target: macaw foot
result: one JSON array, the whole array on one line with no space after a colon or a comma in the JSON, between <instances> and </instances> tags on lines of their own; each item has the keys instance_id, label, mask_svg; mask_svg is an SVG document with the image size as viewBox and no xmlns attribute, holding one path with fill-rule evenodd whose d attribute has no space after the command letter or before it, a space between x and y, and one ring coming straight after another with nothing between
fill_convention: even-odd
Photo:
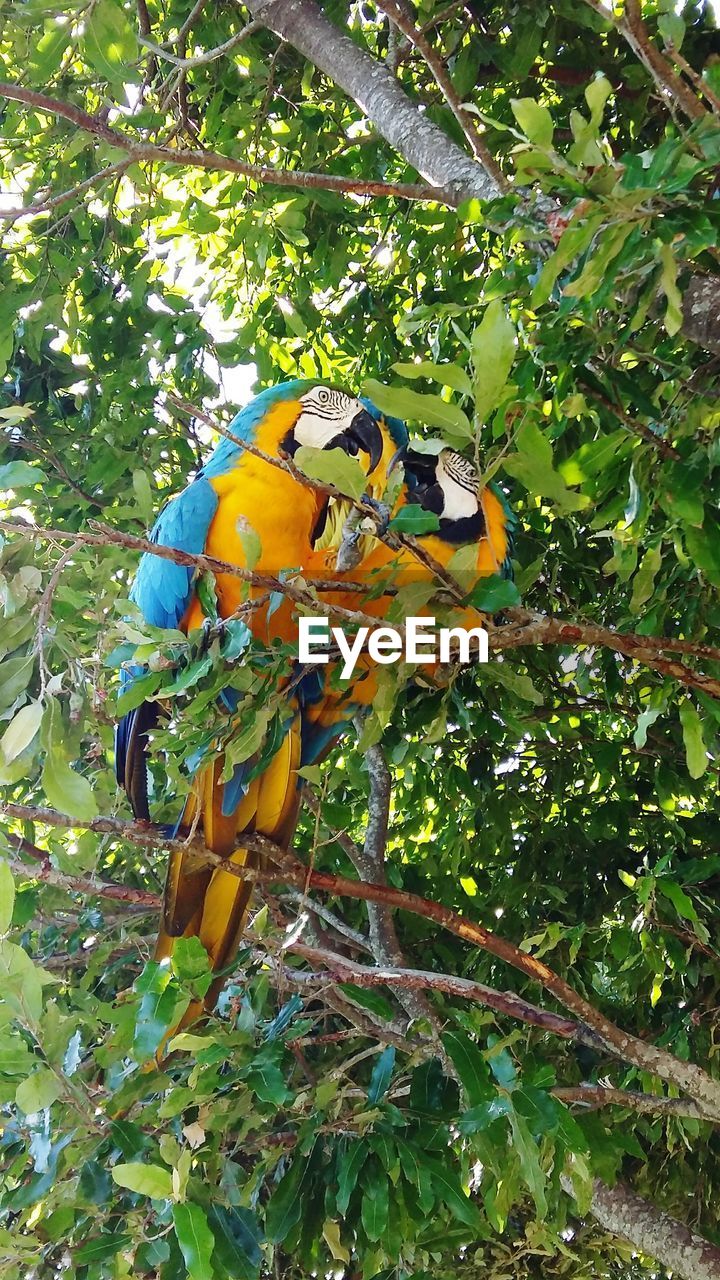
<instances>
[{"instance_id":1,"label":"macaw foot","mask_svg":"<svg viewBox=\"0 0 720 1280\"><path fill-rule=\"evenodd\" d=\"M226 627L223 619L212 621L207 618L203 620L202 629L202 633L198 647L198 656L202 657L208 652L214 640L218 639L222 644L226 631Z\"/></svg>"},{"instance_id":2,"label":"macaw foot","mask_svg":"<svg viewBox=\"0 0 720 1280\"><path fill-rule=\"evenodd\" d=\"M392 512L389 506L384 502L377 500L366 494L363 500L365 505L369 506L374 512L377 517L377 535L382 538L387 532Z\"/></svg>"}]
</instances>

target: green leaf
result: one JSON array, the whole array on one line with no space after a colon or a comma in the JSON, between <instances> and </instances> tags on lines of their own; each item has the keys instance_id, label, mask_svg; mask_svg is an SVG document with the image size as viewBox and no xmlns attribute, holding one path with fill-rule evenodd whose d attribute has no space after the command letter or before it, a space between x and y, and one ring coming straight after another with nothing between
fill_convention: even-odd
<instances>
[{"instance_id":1,"label":"green leaf","mask_svg":"<svg viewBox=\"0 0 720 1280\"><path fill-rule=\"evenodd\" d=\"M214 1235L209 1226L204 1209L196 1203L187 1202L173 1205L173 1220L176 1234L185 1263L190 1280L212 1280L214 1273L211 1263L211 1258L215 1243Z\"/></svg>"},{"instance_id":2,"label":"green leaf","mask_svg":"<svg viewBox=\"0 0 720 1280\"><path fill-rule=\"evenodd\" d=\"M666 708L664 704L661 703L656 706L650 706L645 709L639 714L635 731L633 737L633 741L636 748L642 748L646 745L647 739L647 731L664 712Z\"/></svg>"},{"instance_id":3,"label":"green leaf","mask_svg":"<svg viewBox=\"0 0 720 1280\"><path fill-rule=\"evenodd\" d=\"M458 1128L461 1133L469 1135L484 1132L492 1124L501 1117L507 1117L512 1108L512 1104L509 1098L504 1096L496 1096L490 1100L473 1107L462 1115L458 1121Z\"/></svg>"},{"instance_id":4,"label":"green leaf","mask_svg":"<svg viewBox=\"0 0 720 1280\"><path fill-rule=\"evenodd\" d=\"M363 386L363 393L369 397L382 412L399 417L404 420L418 421L441 429L445 437L450 443L463 445L473 438L473 430L466 414L457 406L431 394L422 394L406 388L389 388L374 379L367 379Z\"/></svg>"},{"instance_id":5,"label":"green leaf","mask_svg":"<svg viewBox=\"0 0 720 1280\"><path fill-rule=\"evenodd\" d=\"M132 483L135 496L142 519L147 523L151 523L154 506L154 501L149 479L146 470L139 468L132 472Z\"/></svg>"},{"instance_id":6,"label":"green leaf","mask_svg":"<svg viewBox=\"0 0 720 1280\"><path fill-rule=\"evenodd\" d=\"M266 1235L269 1242L275 1244L281 1243L300 1220L305 1208L304 1202L305 1184L310 1179L311 1161L309 1156L302 1157L296 1156L289 1168L274 1191L266 1209L265 1226Z\"/></svg>"},{"instance_id":7,"label":"green leaf","mask_svg":"<svg viewBox=\"0 0 720 1280\"><path fill-rule=\"evenodd\" d=\"M177 988L170 984L171 975L169 967L150 960L135 983L135 989L142 997L137 1011L133 1044L133 1053L138 1061L143 1062L155 1054L174 1019L176 1005Z\"/></svg>"},{"instance_id":8,"label":"green leaf","mask_svg":"<svg viewBox=\"0 0 720 1280\"><path fill-rule=\"evenodd\" d=\"M675 335L680 330L683 321L682 308L682 296L677 285L678 264L675 258L670 243L661 244L659 255L662 268L660 279L660 284L668 302L664 320L665 329L670 336Z\"/></svg>"},{"instance_id":9,"label":"green leaf","mask_svg":"<svg viewBox=\"0 0 720 1280\"><path fill-rule=\"evenodd\" d=\"M540 1149L533 1137L524 1118L512 1109L509 1114L513 1138L513 1148L519 1159L523 1178L533 1198L540 1220L545 1221L548 1207L545 1190L546 1178L540 1162Z\"/></svg>"},{"instance_id":10,"label":"green leaf","mask_svg":"<svg viewBox=\"0 0 720 1280\"><path fill-rule=\"evenodd\" d=\"M42 991L44 978L43 971L35 965L23 948L5 938L0 938L0 991L3 999L15 1013L34 1022L39 1022L42 1015L43 1001Z\"/></svg>"},{"instance_id":11,"label":"green leaf","mask_svg":"<svg viewBox=\"0 0 720 1280\"><path fill-rule=\"evenodd\" d=\"M671 12L659 13L658 20L658 29L663 39L667 45L672 45L676 51L680 50L684 39L686 28L685 22L679 14Z\"/></svg>"},{"instance_id":12,"label":"green leaf","mask_svg":"<svg viewBox=\"0 0 720 1280\"><path fill-rule=\"evenodd\" d=\"M655 585L655 578L662 564L662 549L658 546L647 550L633 579L633 589L629 607L632 614L637 614L645 603L653 597Z\"/></svg>"},{"instance_id":13,"label":"green leaf","mask_svg":"<svg viewBox=\"0 0 720 1280\"><path fill-rule=\"evenodd\" d=\"M36 486L47 482L47 475L39 468L23 461L13 461L13 462L0 466L0 490L14 490Z\"/></svg>"},{"instance_id":14,"label":"green leaf","mask_svg":"<svg viewBox=\"0 0 720 1280\"><path fill-rule=\"evenodd\" d=\"M8 710L26 689L31 679L35 663L35 658L33 654L26 654L16 657L8 658L0 664L0 713Z\"/></svg>"},{"instance_id":15,"label":"green leaf","mask_svg":"<svg viewBox=\"0 0 720 1280\"><path fill-rule=\"evenodd\" d=\"M385 1095L391 1079L395 1061L396 1051L394 1045L388 1045L377 1058L372 1071L368 1093L368 1099L371 1104L377 1103Z\"/></svg>"},{"instance_id":16,"label":"green leaf","mask_svg":"<svg viewBox=\"0 0 720 1280\"><path fill-rule=\"evenodd\" d=\"M8 930L12 920L15 898L15 886L12 871L5 860L0 860L0 933L5 934Z\"/></svg>"},{"instance_id":17,"label":"green leaf","mask_svg":"<svg viewBox=\"0 0 720 1280\"><path fill-rule=\"evenodd\" d=\"M482 1219L477 1206L465 1195L458 1178L449 1164L444 1164L425 1154L423 1162L430 1172L434 1189L438 1196L458 1220L474 1230L479 1230Z\"/></svg>"},{"instance_id":18,"label":"green leaf","mask_svg":"<svg viewBox=\"0 0 720 1280\"><path fill-rule=\"evenodd\" d=\"M42 785L48 803L63 813L87 822L97 816L98 808L90 782L70 767L64 739L65 735L60 707L57 699L53 697L48 701L43 722L43 731L46 748L46 757L42 775Z\"/></svg>"},{"instance_id":19,"label":"green leaf","mask_svg":"<svg viewBox=\"0 0 720 1280\"><path fill-rule=\"evenodd\" d=\"M292 1096L287 1087L283 1074L276 1064L265 1061L253 1064L243 1072L243 1078L247 1084L261 1100L280 1107L289 1100Z\"/></svg>"},{"instance_id":20,"label":"green leaf","mask_svg":"<svg viewBox=\"0 0 720 1280\"><path fill-rule=\"evenodd\" d=\"M603 74L598 74L585 89L584 95L591 113L591 123L594 128L599 127L606 103L614 91L610 82Z\"/></svg>"},{"instance_id":21,"label":"green leaf","mask_svg":"<svg viewBox=\"0 0 720 1280\"><path fill-rule=\"evenodd\" d=\"M504 609L516 606L521 603L519 592L513 581L495 574L482 578L469 597L469 603L481 611L489 615L494 614Z\"/></svg>"},{"instance_id":22,"label":"green leaf","mask_svg":"<svg viewBox=\"0 0 720 1280\"><path fill-rule=\"evenodd\" d=\"M113 0L99 0L92 7L86 27L84 45L89 62L102 77L112 83L121 84L133 79L131 64L137 59L139 52L136 36L121 6Z\"/></svg>"},{"instance_id":23,"label":"green leaf","mask_svg":"<svg viewBox=\"0 0 720 1280\"><path fill-rule=\"evenodd\" d=\"M12 762L17 756L21 755L32 742L39 730L43 715L43 705L39 700L27 704L16 714L0 740L0 752L6 764Z\"/></svg>"},{"instance_id":24,"label":"green leaf","mask_svg":"<svg viewBox=\"0 0 720 1280\"><path fill-rule=\"evenodd\" d=\"M688 697L680 702L679 711L688 771L693 780L699 778L706 772L708 765L708 757L704 741L701 718L694 704Z\"/></svg>"},{"instance_id":25,"label":"green leaf","mask_svg":"<svg viewBox=\"0 0 720 1280\"><path fill-rule=\"evenodd\" d=\"M391 1004L379 991L358 987L352 984L340 983L339 990L349 997L356 1003L369 1010L377 1016L387 1021L391 1020L396 1016Z\"/></svg>"},{"instance_id":26,"label":"green leaf","mask_svg":"<svg viewBox=\"0 0 720 1280\"><path fill-rule=\"evenodd\" d=\"M33 76L33 82L44 86L59 66L63 55L71 40L72 27L71 23L59 24L54 21L45 22L44 33L37 42L32 45L29 62L29 66Z\"/></svg>"},{"instance_id":27,"label":"green leaf","mask_svg":"<svg viewBox=\"0 0 720 1280\"><path fill-rule=\"evenodd\" d=\"M551 499L562 513L582 510L588 506L589 498L583 494L577 494L570 491L552 464L553 457L552 446L535 423L527 422L516 436L517 451L506 458L504 464L505 470L523 483L530 493Z\"/></svg>"},{"instance_id":28,"label":"green leaf","mask_svg":"<svg viewBox=\"0 0 720 1280\"><path fill-rule=\"evenodd\" d=\"M389 528L396 533L407 534L415 536L436 532L440 527L440 522L438 516L431 512L425 511L419 504L408 503L400 508L397 513L390 521Z\"/></svg>"},{"instance_id":29,"label":"green leaf","mask_svg":"<svg viewBox=\"0 0 720 1280\"><path fill-rule=\"evenodd\" d=\"M554 128L552 118L547 107L530 98L510 99L510 106L520 129L529 140L541 148L551 148Z\"/></svg>"},{"instance_id":30,"label":"green leaf","mask_svg":"<svg viewBox=\"0 0 720 1280\"><path fill-rule=\"evenodd\" d=\"M545 700L544 696L535 686L529 675L512 669L506 661L496 661L486 671L486 677L493 683L500 684L522 700L530 702L538 706L543 704Z\"/></svg>"},{"instance_id":31,"label":"green leaf","mask_svg":"<svg viewBox=\"0 0 720 1280\"><path fill-rule=\"evenodd\" d=\"M60 1097L63 1091L62 1083L51 1069L43 1066L37 1070L17 1087L15 1098L16 1103L26 1115L38 1112L49 1106Z\"/></svg>"},{"instance_id":32,"label":"green leaf","mask_svg":"<svg viewBox=\"0 0 720 1280\"><path fill-rule=\"evenodd\" d=\"M156 1200L170 1199L172 1195L172 1178L170 1172L161 1166L149 1163L134 1162L115 1165L112 1170L112 1176L116 1184L137 1194L144 1195Z\"/></svg>"},{"instance_id":33,"label":"green leaf","mask_svg":"<svg viewBox=\"0 0 720 1280\"><path fill-rule=\"evenodd\" d=\"M516 335L515 328L506 313L501 301L497 298L487 306L481 322L472 333L471 344L473 364L473 390L476 414L480 422L486 422L499 403L515 358L516 350Z\"/></svg>"},{"instance_id":34,"label":"green leaf","mask_svg":"<svg viewBox=\"0 0 720 1280\"><path fill-rule=\"evenodd\" d=\"M689 896L679 884L665 877L658 877L655 883L657 890L665 896L672 904L679 916L696 924L700 923L694 904Z\"/></svg>"},{"instance_id":35,"label":"green leaf","mask_svg":"<svg viewBox=\"0 0 720 1280\"><path fill-rule=\"evenodd\" d=\"M319 449L308 446L300 446L293 457L294 465L311 479L336 488L342 493L356 500L363 496L367 488L367 477L359 460L351 457L341 448Z\"/></svg>"},{"instance_id":36,"label":"green leaf","mask_svg":"<svg viewBox=\"0 0 720 1280\"><path fill-rule=\"evenodd\" d=\"M376 1158L372 1157L371 1167L365 1170L368 1176L363 1185L363 1192L361 1204L361 1219L364 1231L369 1241L376 1242L381 1238L387 1228L389 1212L389 1193L387 1176Z\"/></svg>"},{"instance_id":37,"label":"green leaf","mask_svg":"<svg viewBox=\"0 0 720 1280\"><path fill-rule=\"evenodd\" d=\"M114 1231L109 1232L102 1232L96 1236L92 1236L77 1247L73 1249L74 1262L79 1266L100 1263L113 1257L119 1252L128 1248L132 1242L130 1236Z\"/></svg>"},{"instance_id":38,"label":"green leaf","mask_svg":"<svg viewBox=\"0 0 720 1280\"><path fill-rule=\"evenodd\" d=\"M356 1185L361 1171L370 1154L367 1143L361 1138L350 1142L339 1160L337 1175L337 1194L336 1205L338 1213L343 1217L347 1214L351 1196Z\"/></svg>"},{"instance_id":39,"label":"green leaf","mask_svg":"<svg viewBox=\"0 0 720 1280\"><path fill-rule=\"evenodd\" d=\"M602 220L602 215L598 214L578 223L574 218L564 231L552 256L544 263L531 296L531 307L538 308L547 301L560 273L586 250Z\"/></svg>"},{"instance_id":40,"label":"green leaf","mask_svg":"<svg viewBox=\"0 0 720 1280\"><path fill-rule=\"evenodd\" d=\"M634 228L634 223L628 221L617 227L612 226L598 234L593 254L586 263L580 275L564 287L563 292L564 296L574 298L585 298L593 294L605 283L611 263L617 258L627 239Z\"/></svg>"},{"instance_id":41,"label":"green leaf","mask_svg":"<svg viewBox=\"0 0 720 1280\"><path fill-rule=\"evenodd\" d=\"M471 1108L478 1105L494 1093L489 1071L481 1052L475 1042L466 1034L459 1030L447 1031L441 1037L446 1050L456 1069Z\"/></svg>"},{"instance_id":42,"label":"green leaf","mask_svg":"<svg viewBox=\"0 0 720 1280\"><path fill-rule=\"evenodd\" d=\"M457 365L449 364L437 364L427 361L417 362L399 362L392 365L392 370L400 376L409 379L427 378L467 395L471 394L472 388L471 381L466 372Z\"/></svg>"},{"instance_id":43,"label":"green leaf","mask_svg":"<svg viewBox=\"0 0 720 1280\"><path fill-rule=\"evenodd\" d=\"M222 1277L231 1277L235 1280L252 1280L258 1273L262 1257L261 1250L262 1236L256 1218L249 1209L242 1207L226 1207L213 1202L208 1211L208 1222L213 1234L215 1243L213 1258L216 1274Z\"/></svg>"}]
</instances>

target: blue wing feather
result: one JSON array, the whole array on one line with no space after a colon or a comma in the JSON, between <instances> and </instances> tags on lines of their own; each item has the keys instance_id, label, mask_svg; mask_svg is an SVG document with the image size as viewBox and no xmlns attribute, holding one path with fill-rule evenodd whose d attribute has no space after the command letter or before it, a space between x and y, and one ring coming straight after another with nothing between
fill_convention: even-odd
<instances>
[{"instance_id":1,"label":"blue wing feather","mask_svg":"<svg viewBox=\"0 0 720 1280\"><path fill-rule=\"evenodd\" d=\"M138 606L147 622L157 627L177 628L191 601L194 569L145 553L141 559L130 597ZM205 549L208 531L218 505L218 497L209 481L200 474L190 486L165 506L150 534L151 542L200 555ZM118 782L127 788L137 816L146 817L147 799L144 778L144 736L155 718L143 704L138 708L129 712L118 722L115 734L115 765ZM124 689L144 672L141 666L121 672L121 684ZM138 799L132 798L136 787Z\"/></svg>"},{"instance_id":2,"label":"blue wing feather","mask_svg":"<svg viewBox=\"0 0 720 1280\"><path fill-rule=\"evenodd\" d=\"M145 553L141 559L130 597L139 607L146 621L155 626L166 628L177 628L191 601L194 569ZM170 501L160 514L150 536L151 542L195 554L202 554L205 550L208 531L218 505L218 497L211 483L201 474L179 495Z\"/></svg>"}]
</instances>

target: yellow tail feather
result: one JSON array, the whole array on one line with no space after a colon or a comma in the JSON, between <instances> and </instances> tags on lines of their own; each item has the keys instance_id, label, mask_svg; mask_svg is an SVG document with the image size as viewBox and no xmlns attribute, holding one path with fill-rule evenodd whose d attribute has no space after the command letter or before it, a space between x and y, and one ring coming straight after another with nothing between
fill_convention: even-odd
<instances>
[{"instance_id":1,"label":"yellow tail feather","mask_svg":"<svg viewBox=\"0 0 720 1280\"><path fill-rule=\"evenodd\" d=\"M299 805L296 771L300 761L300 726L298 714L266 769L252 781L233 815L222 814L223 786L221 780L224 762L220 757L198 775L193 793L186 806L181 825L182 831L191 831L199 806L201 818L197 825L207 847L235 866L257 865L258 858L241 845L243 834L261 834L286 848L294 833ZM166 883L163 922L155 949L155 960L165 960L171 957L177 937L198 937L207 951L212 971L218 974L233 962L246 921L253 886L235 874L218 867L197 866L197 855L190 851L171 854ZM162 1056L169 1039L215 1005L223 986L224 976L214 981L203 1001L193 1001L178 1024L168 1032L157 1056Z\"/></svg>"}]
</instances>

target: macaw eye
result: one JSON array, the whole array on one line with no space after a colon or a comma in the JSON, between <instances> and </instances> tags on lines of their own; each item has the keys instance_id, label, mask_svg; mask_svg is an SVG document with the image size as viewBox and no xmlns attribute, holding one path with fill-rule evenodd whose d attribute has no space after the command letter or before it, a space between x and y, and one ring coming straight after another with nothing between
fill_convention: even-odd
<instances>
[{"instance_id":1,"label":"macaw eye","mask_svg":"<svg viewBox=\"0 0 720 1280\"><path fill-rule=\"evenodd\" d=\"M329 391L325 388L319 388L318 393L318 402L323 405L329 403L330 397Z\"/></svg>"}]
</instances>

